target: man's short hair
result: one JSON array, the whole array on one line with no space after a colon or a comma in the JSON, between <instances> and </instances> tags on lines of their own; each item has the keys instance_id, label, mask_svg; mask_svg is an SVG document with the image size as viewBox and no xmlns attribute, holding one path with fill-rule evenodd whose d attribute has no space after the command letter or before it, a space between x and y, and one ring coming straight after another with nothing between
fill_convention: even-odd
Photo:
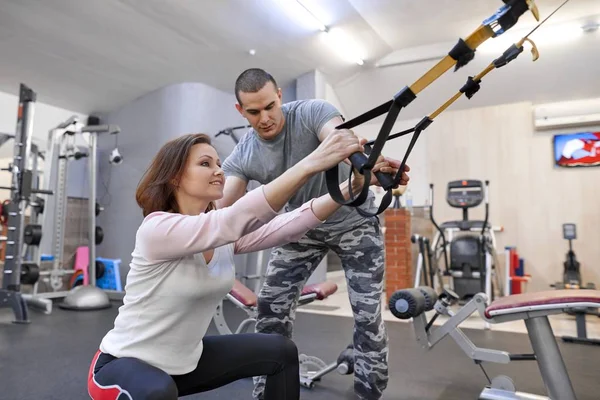
<instances>
[{"instance_id":1,"label":"man's short hair","mask_svg":"<svg viewBox=\"0 0 600 400\"><path fill-rule=\"evenodd\" d=\"M256 68L252 68L244 71L237 77L235 84L235 95L238 102L241 106L242 103L239 96L239 92L251 93L255 93L262 89L269 81L273 83L274 87L278 88L277 84L273 76L262 69Z\"/></svg>"}]
</instances>

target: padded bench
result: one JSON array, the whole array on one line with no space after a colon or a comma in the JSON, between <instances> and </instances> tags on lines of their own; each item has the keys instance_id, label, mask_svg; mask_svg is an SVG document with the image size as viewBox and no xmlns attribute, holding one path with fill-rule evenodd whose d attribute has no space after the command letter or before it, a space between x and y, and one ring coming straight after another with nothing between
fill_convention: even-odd
<instances>
[{"instance_id":1,"label":"padded bench","mask_svg":"<svg viewBox=\"0 0 600 400\"><path fill-rule=\"evenodd\" d=\"M600 308L600 290L566 290L554 290L528 293L508 296L496 300L489 306L485 309L485 317L491 318L526 312L558 311L562 312L569 309L594 308Z\"/></svg>"},{"instance_id":2,"label":"padded bench","mask_svg":"<svg viewBox=\"0 0 600 400\"><path fill-rule=\"evenodd\" d=\"M314 300L323 300L337 291L338 287L335 283L326 280L325 282L308 285L303 288L299 302L301 305ZM236 279L234 285L229 294L232 297L244 306L250 308L257 306L257 297L255 293Z\"/></svg>"}]
</instances>

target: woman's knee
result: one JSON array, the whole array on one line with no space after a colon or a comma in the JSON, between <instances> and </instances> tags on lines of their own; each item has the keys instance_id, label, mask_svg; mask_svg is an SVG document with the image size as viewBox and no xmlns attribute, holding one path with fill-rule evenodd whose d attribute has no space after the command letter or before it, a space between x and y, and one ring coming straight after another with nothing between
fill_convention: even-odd
<instances>
[{"instance_id":1,"label":"woman's knee","mask_svg":"<svg viewBox=\"0 0 600 400\"><path fill-rule=\"evenodd\" d=\"M294 365L299 363L298 349L294 341L286 337L277 334L276 344L275 344L280 351L279 351L281 362L286 365Z\"/></svg>"},{"instance_id":2,"label":"woman's knee","mask_svg":"<svg viewBox=\"0 0 600 400\"><path fill-rule=\"evenodd\" d=\"M178 390L177 386L174 381L170 376L166 376L159 380L155 380L148 382L144 389L144 393L143 398L149 400L178 400Z\"/></svg>"}]
</instances>

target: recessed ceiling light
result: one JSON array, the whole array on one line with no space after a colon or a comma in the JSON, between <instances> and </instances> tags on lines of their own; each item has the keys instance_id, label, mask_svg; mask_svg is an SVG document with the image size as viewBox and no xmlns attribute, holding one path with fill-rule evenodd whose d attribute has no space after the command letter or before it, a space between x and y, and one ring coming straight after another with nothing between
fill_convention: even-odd
<instances>
[{"instance_id":1,"label":"recessed ceiling light","mask_svg":"<svg viewBox=\"0 0 600 400\"><path fill-rule=\"evenodd\" d=\"M598 30L600 26L600 24L592 22L593 23L587 23L580 27L586 33L588 33L593 32Z\"/></svg>"}]
</instances>

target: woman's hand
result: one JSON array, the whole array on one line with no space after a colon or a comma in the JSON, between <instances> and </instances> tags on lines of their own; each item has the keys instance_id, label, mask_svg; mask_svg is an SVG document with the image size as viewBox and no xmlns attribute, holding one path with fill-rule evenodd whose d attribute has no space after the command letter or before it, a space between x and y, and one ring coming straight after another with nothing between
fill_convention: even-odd
<instances>
[{"instance_id":1,"label":"woman's hand","mask_svg":"<svg viewBox=\"0 0 600 400\"><path fill-rule=\"evenodd\" d=\"M380 184L375 175L375 172L380 171L387 174L390 174L395 177L401 164L401 161L391 158L380 155L377 160L374 166L372 171L371 182L370 184L380 186ZM404 165L403 172L398 186L404 186L408 185L410 178L407 173L410 171L410 167L408 165Z\"/></svg>"},{"instance_id":2,"label":"woman's hand","mask_svg":"<svg viewBox=\"0 0 600 400\"><path fill-rule=\"evenodd\" d=\"M364 152L364 147L365 139L361 139L350 130L346 129L333 131L324 139L316 150L315 150L303 160L313 173L324 171L330 169L346 159L352 154L358 152Z\"/></svg>"},{"instance_id":3,"label":"woman's hand","mask_svg":"<svg viewBox=\"0 0 600 400\"><path fill-rule=\"evenodd\" d=\"M365 181L365 176L361 174L354 168L353 167L351 182L351 189L353 194L357 195L363 189ZM371 186L373 183L373 177L371 180ZM376 178L375 181L377 182Z\"/></svg>"}]
</instances>

